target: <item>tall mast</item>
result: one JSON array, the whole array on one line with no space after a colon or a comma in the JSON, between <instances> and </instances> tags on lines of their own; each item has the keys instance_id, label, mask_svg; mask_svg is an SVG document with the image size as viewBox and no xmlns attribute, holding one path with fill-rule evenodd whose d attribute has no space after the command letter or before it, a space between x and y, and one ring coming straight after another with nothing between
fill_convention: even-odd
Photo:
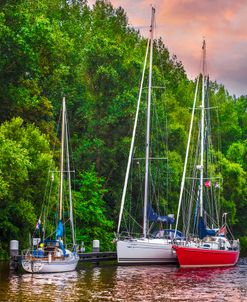
<instances>
[{"instance_id":1,"label":"tall mast","mask_svg":"<svg viewBox=\"0 0 247 302\"><path fill-rule=\"evenodd\" d=\"M65 98L64 96L62 103L62 125L61 142L61 154L60 171L60 197L59 214L59 220L62 220L62 212L63 194L63 175L64 157L64 132L65 126L64 128L65 120Z\"/></svg>"},{"instance_id":2,"label":"tall mast","mask_svg":"<svg viewBox=\"0 0 247 302\"><path fill-rule=\"evenodd\" d=\"M153 38L154 22L155 8L152 7L152 13L150 31L150 56L149 73L148 92L147 113L147 124L146 141L146 145L145 166L145 178L144 199L144 205L143 226L143 234L144 238L146 237L147 233L147 206L148 200L149 172L149 161L150 139L150 115L151 105L152 83L152 70L153 48Z\"/></svg>"},{"instance_id":3,"label":"tall mast","mask_svg":"<svg viewBox=\"0 0 247 302\"><path fill-rule=\"evenodd\" d=\"M201 145L200 164L200 217L203 217L203 176L204 168L203 164L204 160L204 120L205 106L204 101L205 103L205 83L204 85L205 77L205 69L206 49L206 44L205 40L203 40L202 51L203 58L202 59L202 92L201 111Z\"/></svg>"}]
</instances>

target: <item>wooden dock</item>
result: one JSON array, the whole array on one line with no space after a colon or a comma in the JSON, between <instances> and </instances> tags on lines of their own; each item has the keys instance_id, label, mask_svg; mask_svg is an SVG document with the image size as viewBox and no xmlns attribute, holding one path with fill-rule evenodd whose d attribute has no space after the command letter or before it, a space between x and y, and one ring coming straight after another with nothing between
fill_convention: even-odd
<instances>
[{"instance_id":1,"label":"wooden dock","mask_svg":"<svg viewBox=\"0 0 247 302\"><path fill-rule=\"evenodd\" d=\"M113 261L117 259L117 253L115 252L93 252L89 253L80 253L78 254L80 258L79 262L90 262L97 263L103 261Z\"/></svg>"}]
</instances>

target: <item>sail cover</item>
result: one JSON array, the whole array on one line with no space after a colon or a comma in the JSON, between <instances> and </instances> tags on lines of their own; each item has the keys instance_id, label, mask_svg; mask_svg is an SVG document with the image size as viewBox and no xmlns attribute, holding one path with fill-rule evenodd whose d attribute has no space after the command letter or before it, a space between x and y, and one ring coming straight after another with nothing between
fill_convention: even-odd
<instances>
[{"instance_id":1,"label":"sail cover","mask_svg":"<svg viewBox=\"0 0 247 302\"><path fill-rule=\"evenodd\" d=\"M153 209L150 204L149 204L147 208L147 216L149 221L158 222L168 222L166 223L173 224L175 221L175 219L167 216L161 216L156 213Z\"/></svg>"},{"instance_id":2,"label":"sail cover","mask_svg":"<svg viewBox=\"0 0 247 302\"><path fill-rule=\"evenodd\" d=\"M216 230L206 228L205 222L203 218L204 217L199 217L199 226L198 224L199 232L199 238L202 239L207 236L215 236L216 234Z\"/></svg>"},{"instance_id":3,"label":"sail cover","mask_svg":"<svg viewBox=\"0 0 247 302\"><path fill-rule=\"evenodd\" d=\"M57 239L62 237L63 235L63 224L61 220L59 220L56 231L56 237Z\"/></svg>"}]
</instances>

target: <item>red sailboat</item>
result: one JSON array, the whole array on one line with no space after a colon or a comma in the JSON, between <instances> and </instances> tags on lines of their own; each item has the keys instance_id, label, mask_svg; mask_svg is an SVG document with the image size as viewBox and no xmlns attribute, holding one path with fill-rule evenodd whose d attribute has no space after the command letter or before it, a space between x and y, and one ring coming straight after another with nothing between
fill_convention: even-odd
<instances>
[{"instance_id":1,"label":"red sailboat","mask_svg":"<svg viewBox=\"0 0 247 302\"><path fill-rule=\"evenodd\" d=\"M178 258L179 263L181 267L220 267L233 266L237 263L239 256L239 240L234 240L231 232L226 222L227 213L224 213L222 217L223 222L219 228L219 202L217 198L219 199L221 188L220 184L221 180L220 173L217 173L217 163L213 159L215 153L213 147L211 133L210 112L214 107L209 107L209 77L205 76L206 60L206 44L204 39L202 49L202 72L197 79L189 133L182 179L178 209L176 228L177 230L181 208L183 209L183 232L185 236L184 240L178 241L174 243L173 248ZM194 118L197 101L200 96L201 102L199 109L201 114L199 126L196 131L194 126ZM197 142L196 146L191 146L192 138L196 138ZM194 163L189 166L188 159L193 159ZM198 93L200 84L202 86L201 93ZM185 189L185 182L188 187ZM229 238L231 234L231 241Z\"/></svg>"},{"instance_id":2,"label":"red sailboat","mask_svg":"<svg viewBox=\"0 0 247 302\"><path fill-rule=\"evenodd\" d=\"M189 242L185 241L183 245L174 245L173 248L175 250L180 266L184 268L189 267L222 267L233 266L237 263L239 256L239 244L238 240L229 241L225 235L227 229L227 225L224 225L218 232L216 236L206 236L201 240L197 241L193 240Z\"/></svg>"},{"instance_id":3,"label":"red sailboat","mask_svg":"<svg viewBox=\"0 0 247 302\"><path fill-rule=\"evenodd\" d=\"M214 250L210 249L206 249L202 247L198 247L192 248L194 247L181 246L175 245L173 247L176 252L178 259L180 267L186 268L201 267L224 267L233 266L237 263L239 256L239 251L228 251L230 250L223 251L218 249Z\"/></svg>"}]
</instances>

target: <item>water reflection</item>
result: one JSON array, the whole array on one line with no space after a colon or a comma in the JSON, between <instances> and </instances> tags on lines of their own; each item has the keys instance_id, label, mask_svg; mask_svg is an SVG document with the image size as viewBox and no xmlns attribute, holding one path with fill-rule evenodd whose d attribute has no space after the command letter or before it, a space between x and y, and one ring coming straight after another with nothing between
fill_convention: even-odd
<instances>
[{"instance_id":1,"label":"water reflection","mask_svg":"<svg viewBox=\"0 0 247 302\"><path fill-rule=\"evenodd\" d=\"M234 268L212 269L180 269L175 266L120 266L105 264L98 266L80 264L78 270L74 272L59 274L24 274L10 273L7 267L0 264L0 301L90 301L215 301L247 301L247 265L240 265Z\"/></svg>"},{"instance_id":2,"label":"water reflection","mask_svg":"<svg viewBox=\"0 0 247 302\"><path fill-rule=\"evenodd\" d=\"M38 301L58 301L76 301L75 296L78 280L78 272L69 272L71 273L57 274L22 274L14 275L10 276L9 281L8 301Z\"/></svg>"}]
</instances>

